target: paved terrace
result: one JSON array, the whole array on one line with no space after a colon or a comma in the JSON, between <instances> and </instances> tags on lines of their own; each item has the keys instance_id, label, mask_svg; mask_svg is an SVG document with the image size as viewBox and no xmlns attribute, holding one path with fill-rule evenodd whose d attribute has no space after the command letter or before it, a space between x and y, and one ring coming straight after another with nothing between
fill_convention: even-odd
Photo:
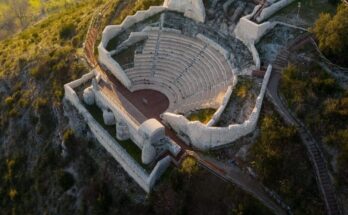
<instances>
[{"instance_id":1,"label":"paved terrace","mask_svg":"<svg viewBox=\"0 0 348 215\"><path fill-rule=\"evenodd\" d=\"M107 76L109 83L105 83L103 80L100 84L101 90L112 101L118 106L134 121L139 125L147 120L147 119L154 118L161 122L160 114L162 114L167 109L169 105L169 101L167 97L161 93L153 90L142 90L131 92L125 87L109 72L104 72L101 68L98 72ZM185 150L189 148L176 134L173 130L166 126L165 125L165 130L166 136L170 137L174 141L181 146ZM145 98L146 104L144 101Z\"/></svg>"},{"instance_id":2,"label":"paved terrace","mask_svg":"<svg viewBox=\"0 0 348 215\"><path fill-rule=\"evenodd\" d=\"M115 99L118 106L120 106L127 112L136 119L139 124L143 123L145 121L150 118L154 118L160 121L160 114L166 111L169 105L169 101L166 96L161 93L157 91L151 90L142 90L131 92L125 87L110 73L106 73L109 81L110 82L106 83L102 80L100 85L103 91L107 91L109 97Z\"/></svg>"}]
</instances>

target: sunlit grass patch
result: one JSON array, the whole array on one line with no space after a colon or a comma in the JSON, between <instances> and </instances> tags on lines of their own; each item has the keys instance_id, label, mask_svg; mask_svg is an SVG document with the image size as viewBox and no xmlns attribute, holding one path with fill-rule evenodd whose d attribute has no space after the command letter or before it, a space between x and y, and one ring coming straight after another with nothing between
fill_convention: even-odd
<instances>
[{"instance_id":1,"label":"sunlit grass patch","mask_svg":"<svg viewBox=\"0 0 348 215\"><path fill-rule=\"evenodd\" d=\"M191 121L199 121L205 124L207 124L211 119L216 111L217 110L213 109L209 108L210 109L203 109L196 111L192 112L187 118Z\"/></svg>"}]
</instances>

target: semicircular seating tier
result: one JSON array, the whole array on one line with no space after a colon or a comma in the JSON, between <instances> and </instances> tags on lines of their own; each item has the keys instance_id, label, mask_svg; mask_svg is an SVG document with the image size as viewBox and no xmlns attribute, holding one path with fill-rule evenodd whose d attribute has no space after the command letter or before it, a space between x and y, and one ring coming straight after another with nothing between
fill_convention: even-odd
<instances>
[{"instance_id":1,"label":"semicircular seating tier","mask_svg":"<svg viewBox=\"0 0 348 215\"><path fill-rule=\"evenodd\" d=\"M157 90L163 93L168 97L170 104L168 111L177 112L184 112L199 108L210 107L218 107L227 88L233 81L233 74L232 69L226 57L213 47L200 39L186 36L182 34L168 31L154 30L147 31L148 38L145 42L142 52L136 52L134 58L134 67L125 69L125 72L132 84L129 90L134 91L144 89L152 89Z\"/></svg>"}]
</instances>

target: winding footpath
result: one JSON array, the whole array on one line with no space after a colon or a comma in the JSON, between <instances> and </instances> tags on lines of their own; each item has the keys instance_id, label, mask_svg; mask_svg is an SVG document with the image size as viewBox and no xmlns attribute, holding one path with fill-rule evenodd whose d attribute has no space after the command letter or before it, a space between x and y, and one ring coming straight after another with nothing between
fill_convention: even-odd
<instances>
[{"instance_id":1,"label":"winding footpath","mask_svg":"<svg viewBox=\"0 0 348 215\"><path fill-rule=\"evenodd\" d=\"M309 159L311 162L314 169L316 178L317 184L322 196L328 215L338 215L342 214L340 210L334 187L331 179L325 157L324 157L318 141L314 138L309 130L299 118L287 107L286 103L282 97L278 95L278 90L279 82L281 78L281 73L282 69L288 65L288 59L290 52L294 50L310 38L310 35L296 39L287 48L282 50L278 56L274 64L274 68L268 87L267 95L275 106L277 110L286 122L296 127L300 135L302 141L306 147Z\"/></svg>"}]
</instances>

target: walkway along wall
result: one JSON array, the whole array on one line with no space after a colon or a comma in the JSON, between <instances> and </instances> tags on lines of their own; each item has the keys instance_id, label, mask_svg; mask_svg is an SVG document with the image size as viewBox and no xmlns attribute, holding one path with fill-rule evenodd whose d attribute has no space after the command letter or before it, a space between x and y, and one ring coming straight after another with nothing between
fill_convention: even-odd
<instances>
[{"instance_id":1,"label":"walkway along wall","mask_svg":"<svg viewBox=\"0 0 348 215\"><path fill-rule=\"evenodd\" d=\"M257 98L255 106L248 120L247 120L242 124L233 124L226 127L210 127L200 122L196 121L191 122L184 116L166 112L162 116L163 120L167 122L179 135L184 135L189 137L191 144L195 147L201 150L206 150L222 146L228 144L253 131L256 127L257 123L260 113L264 97L272 70L272 66L269 65L263 81L261 90L259 95Z\"/></svg>"}]
</instances>

